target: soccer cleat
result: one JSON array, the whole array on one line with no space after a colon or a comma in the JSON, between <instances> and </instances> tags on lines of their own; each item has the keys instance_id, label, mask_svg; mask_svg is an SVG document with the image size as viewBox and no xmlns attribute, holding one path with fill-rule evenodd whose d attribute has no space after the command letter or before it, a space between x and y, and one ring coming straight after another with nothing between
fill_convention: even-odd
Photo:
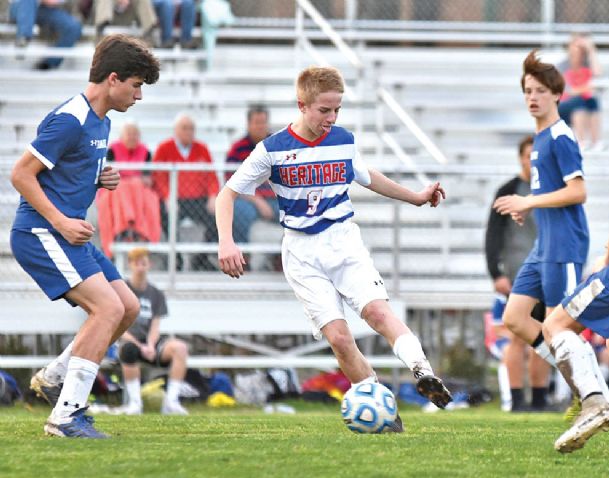
<instances>
[{"instance_id":1,"label":"soccer cleat","mask_svg":"<svg viewBox=\"0 0 609 478\"><path fill-rule=\"evenodd\" d=\"M582 410L581 400L577 396L573 396L571 403L564 413L563 418L564 421L571 424L577 419Z\"/></svg>"},{"instance_id":2,"label":"soccer cleat","mask_svg":"<svg viewBox=\"0 0 609 478\"><path fill-rule=\"evenodd\" d=\"M602 395L592 395L584 400L582 404L582 411L574 424L555 441L554 448L561 453L570 453L583 447L589 438L601 431L609 431L609 405Z\"/></svg>"},{"instance_id":3,"label":"soccer cleat","mask_svg":"<svg viewBox=\"0 0 609 478\"><path fill-rule=\"evenodd\" d=\"M164 415L188 415L189 413L187 409L182 406L179 402L167 403L164 402L161 409L161 413Z\"/></svg>"},{"instance_id":4,"label":"soccer cleat","mask_svg":"<svg viewBox=\"0 0 609 478\"><path fill-rule=\"evenodd\" d=\"M388 432L399 433L403 433L404 431L403 423L399 414L400 413L398 413L395 420L389 425L387 426L386 431Z\"/></svg>"},{"instance_id":5,"label":"soccer cleat","mask_svg":"<svg viewBox=\"0 0 609 478\"><path fill-rule=\"evenodd\" d=\"M47 421L44 427L45 433L50 436L54 436L72 438L83 438L102 439L109 438L109 436L94 429L94 418L84 414L88 407L84 407L78 409L69 416L72 419L64 423L54 423L50 417Z\"/></svg>"},{"instance_id":6,"label":"soccer cleat","mask_svg":"<svg viewBox=\"0 0 609 478\"><path fill-rule=\"evenodd\" d=\"M143 415L143 407L141 403L129 403L109 410L108 414L119 415L129 415L133 416L138 415Z\"/></svg>"},{"instance_id":7,"label":"soccer cleat","mask_svg":"<svg viewBox=\"0 0 609 478\"><path fill-rule=\"evenodd\" d=\"M62 382L55 384L48 381L45 377L45 373L46 367L41 369L31 378L30 385L30 389L34 391L38 397L42 398L46 401L53 407L55 407L59 397L63 384Z\"/></svg>"},{"instance_id":8,"label":"soccer cleat","mask_svg":"<svg viewBox=\"0 0 609 478\"><path fill-rule=\"evenodd\" d=\"M444 409L448 403L450 403L453 399L450 393L439 378L431 375L426 375L419 378L416 385L417 392L428 399L439 408Z\"/></svg>"}]
</instances>

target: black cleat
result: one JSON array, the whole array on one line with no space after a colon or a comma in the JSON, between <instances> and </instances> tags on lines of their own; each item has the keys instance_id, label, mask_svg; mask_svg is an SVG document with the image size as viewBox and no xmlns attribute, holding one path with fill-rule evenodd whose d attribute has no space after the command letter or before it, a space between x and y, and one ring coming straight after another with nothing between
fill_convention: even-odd
<instances>
[{"instance_id":1,"label":"black cleat","mask_svg":"<svg viewBox=\"0 0 609 478\"><path fill-rule=\"evenodd\" d=\"M394 422L386 428L387 433L388 432L399 433L403 433L404 429L402 421L400 416L399 413L398 413Z\"/></svg>"},{"instance_id":2,"label":"black cleat","mask_svg":"<svg viewBox=\"0 0 609 478\"><path fill-rule=\"evenodd\" d=\"M439 408L444 409L448 403L449 403L453 400L452 396L441 380L441 379L431 375L425 375L418 379L416 386L417 392L428 399Z\"/></svg>"}]
</instances>

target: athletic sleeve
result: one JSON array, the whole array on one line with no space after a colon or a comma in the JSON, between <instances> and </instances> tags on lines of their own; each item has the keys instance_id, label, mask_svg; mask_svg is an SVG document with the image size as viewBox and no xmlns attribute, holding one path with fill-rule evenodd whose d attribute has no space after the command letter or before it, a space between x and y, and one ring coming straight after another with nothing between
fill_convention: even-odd
<instances>
[{"instance_id":1,"label":"athletic sleeve","mask_svg":"<svg viewBox=\"0 0 609 478\"><path fill-rule=\"evenodd\" d=\"M231 177L225 185L239 194L254 195L257 188L271 177L271 158L267 151L263 140L257 144L255 148Z\"/></svg>"},{"instance_id":2,"label":"athletic sleeve","mask_svg":"<svg viewBox=\"0 0 609 478\"><path fill-rule=\"evenodd\" d=\"M27 148L35 156L49 169L53 169L61 157L67 152L77 146L82 130L81 124L73 115L67 114L55 114L44 124L39 127L38 135Z\"/></svg>"},{"instance_id":3,"label":"athletic sleeve","mask_svg":"<svg viewBox=\"0 0 609 478\"><path fill-rule=\"evenodd\" d=\"M583 177L582 157L577 143L568 136L563 134L557 137L553 143L554 154L557 159L558 164L563 181L566 182L579 176Z\"/></svg>"},{"instance_id":4,"label":"athletic sleeve","mask_svg":"<svg viewBox=\"0 0 609 478\"><path fill-rule=\"evenodd\" d=\"M152 290L154 290L154 297L152 315L153 317L164 318L168 315L168 310L164 293L156 288Z\"/></svg>"},{"instance_id":5,"label":"athletic sleeve","mask_svg":"<svg viewBox=\"0 0 609 478\"><path fill-rule=\"evenodd\" d=\"M364 187L370 185L371 181L370 173L368 167L362 158L356 145L354 145L355 154L354 155L353 160L354 180Z\"/></svg>"}]
</instances>

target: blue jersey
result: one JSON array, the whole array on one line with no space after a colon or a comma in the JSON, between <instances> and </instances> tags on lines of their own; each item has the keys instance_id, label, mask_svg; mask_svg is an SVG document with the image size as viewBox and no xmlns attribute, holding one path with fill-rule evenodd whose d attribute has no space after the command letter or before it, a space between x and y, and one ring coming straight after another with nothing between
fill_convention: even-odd
<instances>
[{"instance_id":1,"label":"blue jersey","mask_svg":"<svg viewBox=\"0 0 609 478\"><path fill-rule=\"evenodd\" d=\"M290 126L261 141L228 182L227 187L240 194L254 194L256 187L268 179L277 197L280 210L280 221L283 227L314 235L320 232L337 222L343 222L354 214L348 191L349 185L355 180L366 187L370 182L369 171L357 152L353 134L341 127L333 126L329 132L313 142L299 137Z\"/></svg>"},{"instance_id":2,"label":"blue jersey","mask_svg":"<svg viewBox=\"0 0 609 478\"><path fill-rule=\"evenodd\" d=\"M588 254L589 242L588 226L582 203L565 207L543 208L536 208L534 212L538 233L537 240L526 262L585 263ZM567 181L579 176L583 177L582 158L572 131L563 120L559 121L537 134L534 139L533 150L531 154L531 190L534 195L550 193L565 187Z\"/></svg>"},{"instance_id":3,"label":"blue jersey","mask_svg":"<svg viewBox=\"0 0 609 478\"><path fill-rule=\"evenodd\" d=\"M36 139L28 146L28 150L42 162L48 169L42 171L37 177L42 189L50 201L67 217L84 219L88 209L95 197L99 176L105 162L110 125L110 120L106 117L100 119L93 110L84 95L80 94L70 99L50 112L38 127ZM19 204L13 226L15 229L46 228L51 229L51 225L22 197Z\"/></svg>"}]
</instances>

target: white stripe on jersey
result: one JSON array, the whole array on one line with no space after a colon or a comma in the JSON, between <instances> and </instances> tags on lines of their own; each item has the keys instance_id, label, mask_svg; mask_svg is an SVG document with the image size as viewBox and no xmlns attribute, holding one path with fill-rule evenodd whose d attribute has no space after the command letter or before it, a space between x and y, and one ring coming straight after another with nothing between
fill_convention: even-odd
<instances>
[{"instance_id":1,"label":"white stripe on jersey","mask_svg":"<svg viewBox=\"0 0 609 478\"><path fill-rule=\"evenodd\" d=\"M319 218L315 217L309 217L305 216L297 217L288 215L284 215L282 219L286 226L291 228L300 230L309 227L317 222ZM336 220L342 218L354 210L350 201L345 201L325 212L323 216L324 219Z\"/></svg>"},{"instance_id":2,"label":"white stripe on jersey","mask_svg":"<svg viewBox=\"0 0 609 478\"><path fill-rule=\"evenodd\" d=\"M57 241L49 231L45 228L32 228L31 232L36 235L49 255L50 258L58 269L62 274L70 286L70 287L74 287L82 282L82 278L75 269Z\"/></svg>"},{"instance_id":3,"label":"white stripe on jersey","mask_svg":"<svg viewBox=\"0 0 609 478\"><path fill-rule=\"evenodd\" d=\"M55 112L55 114L59 114L64 113L70 114L77 118L81 125L82 126L85 122L87 118L90 108L87 102L81 93L75 96L71 99Z\"/></svg>"},{"instance_id":4,"label":"white stripe on jersey","mask_svg":"<svg viewBox=\"0 0 609 478\"><path fill-rule=\"evenodd\" d=\"M577 177L583 177L583 173L581 170L577 170L572 173L567 175L563 177L563 180L565 183L572 179L576 178Z\"/></svg>"},{"instance_id":5,"label":"white stripe on jersey","mask_svg":"<svg viewBox=\"0 0 609 478\"><path fill-rule=\"evenodd\" d=\"M323 187L324 191L324 197L330 197L339 195L343 193L345 189L344 185L339 184L339 185L320 186L319 189ZM287 198L292 198L294 188L287 187L276 183L272 183L272 187L276 195ZM318 189L312 186L311 189Z\"/></svg>"},{"instance_id":6,"label":"white stripe on jersey","mask_svg":"<svg viewBox=\"0 0 609 478\"><path fill-rule=\"evenodd\" d=\"M38 151L31 145L31 144L27 146L27 149L37 158L50 170L54 168L54 164Z\"/></svg>"},{"instance_id":7,"label":"white stripe on jersey","mask_svg":"<svg viewBox=\"0 0 609 478\"><path fill-rule=\"evenodd\" d=\"M550 131L553 139L555 139L562 135L566 135L568 137L573 141L576 142L574 134L572 130L563 120L558 120L552 127L551 125Z\"/></svg>"},{"instance_id":8,"label":"white stripe on jersey","mask_svg":"<svg viewBox=\"0 0 609 478\"><path fill-rule=\"evenodd\" d=\"M577 285L577 280L575 267L574 263L567 263L566 266L567 278L565 295L569 295L573 293Z\"/></svg>"}]
</instances>

